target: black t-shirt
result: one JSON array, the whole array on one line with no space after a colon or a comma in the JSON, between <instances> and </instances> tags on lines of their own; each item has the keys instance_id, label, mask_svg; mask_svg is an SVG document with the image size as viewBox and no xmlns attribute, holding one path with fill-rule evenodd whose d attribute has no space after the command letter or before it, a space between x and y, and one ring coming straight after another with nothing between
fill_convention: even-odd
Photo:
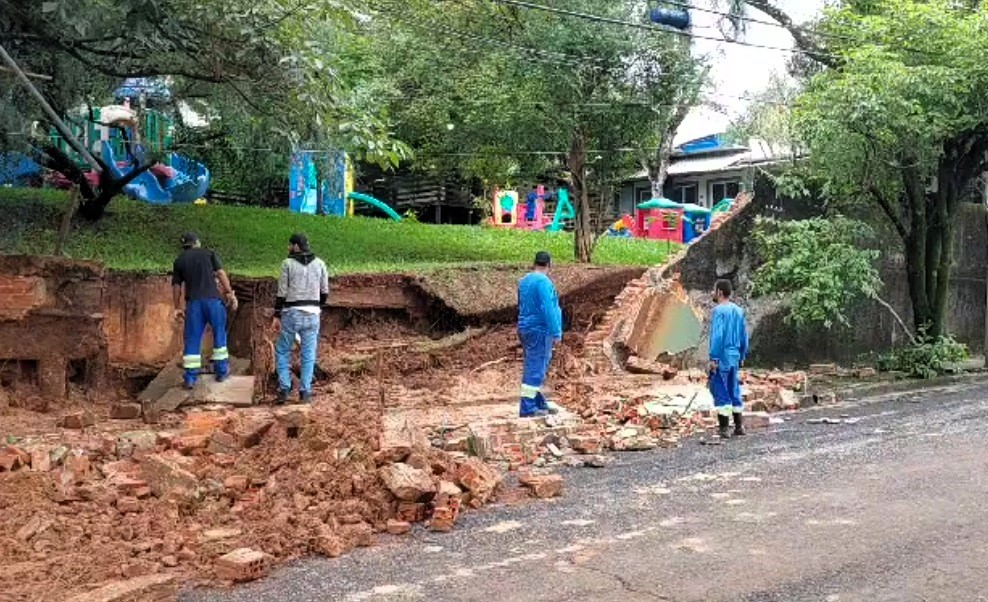
<instances>
[{"instance_id":1,"label":"black t-shirt","mask_svg":"<svg viewBox=\"0 0 988 602\"><path fill-rule=\"evenodd\" d=\"M172 284L176 286L185 284L185 297L189 301L220 298L215 273L223 268L216 254L209 249L197 248L188 248L174 261L172 280Z\"/></svg>"}]
</instances>

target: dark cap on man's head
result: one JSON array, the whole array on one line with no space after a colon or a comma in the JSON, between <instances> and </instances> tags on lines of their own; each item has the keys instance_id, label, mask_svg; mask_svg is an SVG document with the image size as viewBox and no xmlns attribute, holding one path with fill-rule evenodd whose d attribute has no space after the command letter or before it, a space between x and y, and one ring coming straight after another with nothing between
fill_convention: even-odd
<instances>
[{"instance_id":1,"label":"dark cap on man's head","mask_svg":"<svg viewBox=\"0 0 988 602\"><path fill-rule=\"evenodd\" d=\"M291 235L289 240L289 244L298 246L303 249L307 249L309 244L307 238L304 234L300 233L295 233Z\"/></svg>"},{"instance_id":2,"label":"dark cap on man's head","mask_svg":"<svg viewBox=\"0 0 988 602\"><path fill-rule=\"evenodd\" d=\"M185 232L181 237L181 243L182 247L187 248L194 246L199 240L198 236L193 232Z\"/></svg>"},{"instance_id":3,"label":"dark cap on man's head","mask_svg":"<svg viewBox=\"0 0 988 602\"><path fill-rule=\"evenodd\" d=\"M534 263L536 266L545 267L549 267L551 264L551 256L549 252L545 251L540 251L536 253Z\"/></svg>"}]
</instances>

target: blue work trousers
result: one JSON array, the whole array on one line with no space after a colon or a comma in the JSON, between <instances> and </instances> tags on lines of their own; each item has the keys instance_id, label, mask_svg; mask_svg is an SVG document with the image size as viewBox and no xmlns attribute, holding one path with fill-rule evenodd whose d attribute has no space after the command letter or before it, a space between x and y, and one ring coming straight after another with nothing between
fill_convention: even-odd
<instances>
[{"instance_id":1,"label":"blue work trousers","mask_svg":"<svg viewBox=\"0 0 988 602\"><path fill-rule=\"evenodd\" d=\"M739 378L739 368L735 366L719 368L709 374L709 387L715 403L715 407L719 415L729 416L733 413L743 413L744 409Z\"/></svg>"},{"instance_id":2,"label":"blue work trousers","mask_svg":"<svg viewBox=\"0 0 988 602\"><path fill-rule=\"evenodd\" d=\"M539 410L548 410L547 402L541 390L546 377L552 356L554 339L550 334L542 332L535 332L519 331L519 336L523 352L523 373L519 416L524 417L530 416Z\"/></svg>"},{"instance_id":3,"label":"blue work trousers","mask_svg":"<svg viewBox=\"0 0 988 602\"><path fill-rule=\"evenodd\" d=\"M209 326L213 334L213 352L212 357L214 372L217 379L222 381L229 373L229 355L227 347L227 338L226 325L227 319L226 308L220 299L187 300L184 334L183 366L185 370L184 379L186 386L192 387L196 382L202 366L201 345L206 326Z\"/></svg>"},{"instance_id":4,"label":"blue work trousers","mask_svg":"<svg viewBox=\"0 0 988 602\"><path fill-rule=\"evenodd\" d=\"M317 346L320 329L320 315L294 308L289 308L282 312L280 333L275 346L276 356L276 367L279 383L279 389L284 392L290 392L292 387L290 366L292 351L297 335L301 346L300 357L300 393L304 394L311 393L316 358Z\"/></svg>"}]
</instances>

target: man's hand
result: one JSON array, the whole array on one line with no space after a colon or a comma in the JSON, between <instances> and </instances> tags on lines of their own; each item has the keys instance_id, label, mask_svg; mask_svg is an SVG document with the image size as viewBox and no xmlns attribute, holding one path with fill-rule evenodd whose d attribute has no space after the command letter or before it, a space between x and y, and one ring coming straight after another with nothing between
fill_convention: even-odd
<instances>
[{"instance_id":1,"label":"man's hand","mask_svg":"<svg viewBox=\"0 0 988 602\"><path fill-rule=\"evenodd\" d=\"M238 309L239 305L238 299L235 294L232 292L227 295L225 301L226 305L230 311L234 312Z\"/></svg>"},{"instance_id":2,"label":"man's hand","mask_svg":"<svg viewBox=\"0 0 988 602\"><path fill-rule=\"evenodd\" d=\"M280 319L276 316L272 318L270 326L271 331L276 334L280 332L281 326Z\"/></svg>"},{"instance_id":3,"label":"man's hand","mask_svg":"<svg viewBox=\"0 0 988 602\"><path fill-rule=\"evenodd\" d=\"M174 311L174 318L176 322L183 322L185 318L186 314L185 310L177 308Z\"/></svg>"},{"instance_id":4,"label":"man's hand","mask_svg":"<svg viewBox=\"0 0 988 602\"><path fill-rule=\"evenodd\" d=\"M707 370L709 374L713 374L717 372L719 368L719 363L715 360L710 360L708 364Z\"/></svg>"}]
</instances>

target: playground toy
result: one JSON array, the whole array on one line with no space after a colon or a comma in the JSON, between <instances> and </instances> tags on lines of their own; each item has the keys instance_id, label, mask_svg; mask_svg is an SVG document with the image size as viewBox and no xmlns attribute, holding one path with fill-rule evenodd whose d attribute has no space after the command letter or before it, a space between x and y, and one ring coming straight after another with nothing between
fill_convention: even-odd
<instances>
[{"instance_id":1,"label":"playground toy","mask_svg":"<svg viewBox=\"0 0 988 602\"><path fill-rule=\"evenodd\" d=\"M292 154L289 176L289 209L293 212L344 217L354 215L354 203L359 202L375 207L396 221L401 221L401 216L385 203L371 196L354 191L354 181L353 166L345 152L336 150L324 151L300 151Z\"/></svg>"},{"instance_id":2,"label":"playground toy","mask_svg":"<svg viewBox=\"0 0 988 602\"><path fill-rule=\"evenodd\" d=\"M634 217L626 214L611 226L607 232L609 236L642 238L687 244L698 238L710 228L712 210L693 204L682 204L663 198L656 198L639 204Z\"/></svg>"},{"instance_id":3,"label":"playground toy","mask_svg":"<svg viewBox=\"0 0 988 602\"><path fill-rule=\"evenodd\" d=\"M522 204L516 191L493 189L493 208L491 224L496 227L513 228L537 231L558 232L564 229L566 222L575 218L575 211L569 199L568 189L561 188L556 191L556 205L555 212L551 214L545 212L546 193L544 185L538 185L528 199ZM534 202L533 208L530 201Z\"/></svg>"},{"instance_id":4,"label":"playground toy","mask_svg":"<svg viewBox=\"0 0 988 602\"><path fill-rule=\"evenodd\" d=\"M114 179L121 180L145 164L147 152L164 153L172 144L173 123L164 113L151 109L136 111L130 107L130 96L124 96L121 103L94 109L83 119L67 119L67 132L82 144L80 148L100 157ZM165 163L157 163L135 177L123 187L123 192L132 198L154 204L191 203L205 196L211 179L210 172L203 164L174 153L165 153ZM40 185L44 170L30 157L16 153L0 157L0 185ZM50 143L71 159L80 169L89 184L95 188L100 186L100 176L91 169L91 165L54 126L48 133ZM166 86L141 80L128 80L115 93L116 98L129 94L140 94L142 107L148 100L158 101L171 96ZM48 180L55 186L63 189L74 184L62 173L52 173ZM141 89L153 88L151 94Z\"/></svg>"}]
</instances>

